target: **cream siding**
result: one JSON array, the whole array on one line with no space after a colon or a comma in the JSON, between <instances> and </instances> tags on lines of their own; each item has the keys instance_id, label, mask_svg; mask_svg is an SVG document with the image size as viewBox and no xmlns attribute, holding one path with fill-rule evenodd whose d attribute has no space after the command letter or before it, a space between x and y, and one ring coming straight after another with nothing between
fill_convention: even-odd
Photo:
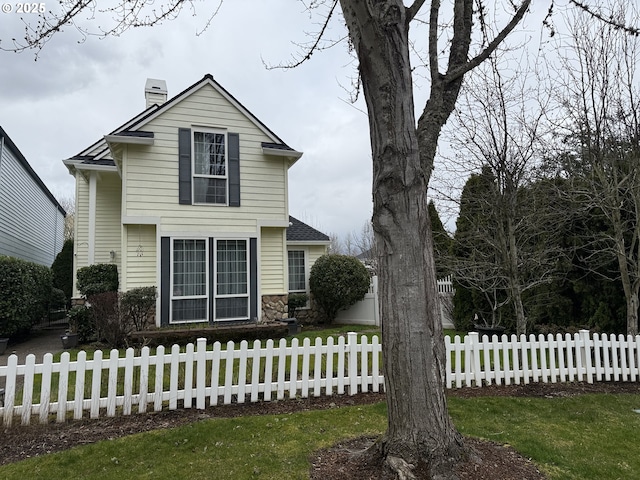
<instances>
[{"instance_id":1,"label":"cream siding","mask_svg":"<svg viewBox=\"0 0 640 480\"><path fill-rule=\"evenodd\" d=\"M74 262L73 296L78 298L79 294L77 291L76 284L77 279L75 273L77 269L88 265L89 229L89 186L88 182L82 174L76 172L76 202L74 222L74 251L75 249Z\"/></svg>"},{"instance_id":2,"label":"cream siding","mask_svg":"<svg viewBox=\"0 0 640 480\"><path fill-rule=\"evenodd\" d=\"M144 216L161 217L161 231L256 233L257 219L287 220L286 195L286 161L279 157L271 157L263 155L260 142L271 142L268 137L212 87L206 85L145 125L142 129L154 132L154 146L128 145L123 170L126 179L124 197L124 214L130 216ZM240 134L240 161L241 207L232 207L217 205L180 205L178 201L178 128L196 128L200 126L224 130Z\"/></svg>"},{"instance_id":3,"label":"cream siding","mask_svg":"<svg viewBox=\"0 0 640 480\"><path fill-rule=\"evenodd\" d=\"M125 225L125 247L126 254L124 271L126 278L121 288L124 292L133 288L151 286L157 286L157 269L156 230L155 225Z\"/></svg>"},{"instance_id":4,"label":"cream siding","mask_svg":"<svg viewBox=\"0 0 640 480\"><path fill-rule=\"evenodd\" d=\"M327 247L324 245L310 245L308 248L308 265L310 270L313 265L318 258L323 255L327 253ZM292 249L295 247L289 247Z\"/></svg>"},{"instance_id":5,"label":"cream siding","mask_svg":"<svg viewBox=\"0 0 640 480\"><path fill-rule=\"evenodd\" d=\"M94 248L94 263L115 263L121 275L121 222L120 218L121 202L121 189L119 176L115 173L102 172L97 176L96 187L95 235ZM75 239L74 243L75 255L74 271L89 264L90 222L89 192L90 188L89 183L82 174L76 173L76 188ZM74 296L79 296L75 285L76 279L74 274ZM116 256L113 261L111 254L112 250Z\"/></svg>"},{"instance_id":6,"label":"cream siding","mask_svg":"<svg viewBox=\"0 0 640 480\"><path fill-rule=\"evenodd\" d=\"M286 276L286 230L283 228L262 228L260 251L261 261L261 295L279 295L287 293Z\"/></svg>"},{"instance_id":7,"label":"cream siding","mask_svg":"<svg viewBox=\"0 0 640 480\"><path fill-rule=\"evenodd\" d=\"M114 173L101 173L97 181L96 200L95 243L95 254L94 263L116 263L120 272L121 252L121 219L120 215L121 207L121 185L119 176ZM115 261L112 261L110 252L115 252Z\"/></svg>"}]
</instances>

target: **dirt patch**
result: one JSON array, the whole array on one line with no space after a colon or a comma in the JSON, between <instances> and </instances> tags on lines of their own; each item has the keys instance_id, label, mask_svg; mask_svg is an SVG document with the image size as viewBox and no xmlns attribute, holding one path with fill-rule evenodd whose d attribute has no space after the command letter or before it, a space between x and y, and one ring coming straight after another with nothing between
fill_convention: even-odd
<instances>
[{"instance_id":1,"label":"dirt patch","mask_svg":"<svg viewBox=\"0 0 640 480\"><path fill-rule=\"evenodd\" d=\"M186 409L91 420L70 421L63 424L53 423L5 428L0 437L1 465L36 456L64 450L76 446L152 430L171 428L210 418L287 413L375 403L386 400L383 394L368 393L351 396L336 396L211 407L204 410ZM477 455L467 463L460 465L457 475L461 479L523 479L536 480L545 478L531 462L510 448L489 442L467 439L467 444L473 447ZM546 397L565 397L593 393L623 393L640 394L640 383L601 382L592 384L575 383L561 384L537 384L506 386L490 386L452 390L447 393L453 397L470 398L483 396ZM315 453L311 458L311 478L329 480L354 478L384 480L391 477L378 467L363 465L353 454L372 443L372 438L362 438L340 443L330 449Z\"/></svg>"}]
</instances>

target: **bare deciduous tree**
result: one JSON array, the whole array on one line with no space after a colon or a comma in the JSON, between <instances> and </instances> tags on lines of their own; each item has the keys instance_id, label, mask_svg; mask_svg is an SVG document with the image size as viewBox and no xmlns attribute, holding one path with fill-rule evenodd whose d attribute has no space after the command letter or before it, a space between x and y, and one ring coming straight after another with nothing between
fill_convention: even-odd
<instances>
[{"instance_id":1,"label":"bare deciduous tree","mask_svg":"<svg viewBox=\"0 0 640 480\"><path fill-rule=\"evenodd\" d=\"M61 197L58 201L63 208L66 212L66 215L64 225L64 240L74 239L74 230L75 208L75 199L72 197Z\"/></svg>"},{"instance_id":2,"label":"bare deciduous tree","mask_svg":"<svg viewBox=\"0 0 640 480\"><path fill-rule=\"evenodd\" d=\"M607 23L594 23L589 15L577 13L571 23L571 44L570 55L565 56L562 70L564 74L561 101L566 115L558 122L566 136L566 144L571 150L561 157L565 161L566 175L571 181L571 191L585 215L601 218L606 228L590 233L587 263L597 272L621 280L626 298L627 332L632 335L638 334L638 318L640 282L640 85L637 78L640 49L638 38L627 35L614 25ZM628 21L638 21L638 13L628 2L617 2L618 8L612 18L616 25ZM602 268L611 259L617 259L618 271L606 273Z\"/></svg>"},{"instance_id":3,"label":"bare deciduous tree","mask_svg":"<svg viewBox=\"0 0 640 480\"><path fill-rule=\"evenodd\" d=\"M530 189L536 179L536 167L540 162L543 144L548 128L544 120L549 99L540 87L540 82L523 63L516 68L514 59L509 70L494 56L471 73L466 82L448 134L455 157L450 159L449 166L458 165L458 171L482 170L487 184L472 200L483 204L484 217L472 215L463 222L472 227L473 235L463 231L456 237L468 254L455 260L453 266L457 281L465 287L482 290L492 308L492 325L496 320L497 308L509 302L515 315L517 334L524 334L528 330L523 299L524 292L551 280L559 254L554 241L545 246L535 239L544 231L548 237L550 222L544 222L548 208L534 208ZM467 215L467 211L461 208L460 215Z\"/></svg>"}]
</instances>

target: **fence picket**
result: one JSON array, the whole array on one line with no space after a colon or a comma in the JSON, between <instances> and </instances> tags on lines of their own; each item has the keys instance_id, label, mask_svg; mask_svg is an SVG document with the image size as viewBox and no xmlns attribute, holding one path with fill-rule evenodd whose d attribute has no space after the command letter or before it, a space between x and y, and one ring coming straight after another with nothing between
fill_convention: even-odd
<instances>
[{"instance_id":1,"label":"fence picket","mask_svg":"<svg viewBox=\"0 0 640 480\"><path fill-rule=\"evenodd\" d=\"M219 389L220 364L221 360L221 342L215 342L213 348L213 352L211 372L211 381L212 383L211 388L210 405L214 406L218 405Z\"/></svg>"},{"instance_id":2,"label":"fence picket","mask_svg":"<svg viewBox=\"0 0 640 480\"><path fill-rule=\"evenodd\" d=\"M380 381L379 362L379 354L380 348L379 339L377 335L372 336L372 391L376 393L379 392ZM447 339L450 337L446 337ZM449 357L449 355L446 356Z\"/></svg>"},{"instance_id":3,"label":"fence picket","mask_svg":"<svg viewBox=\"0 0 640 480\"><path fill-rule=\"evenodd\" d=\"M290 346L282 338L275 349L273 340L268 340L264 349L257 339L250 348L246 341L240 342L238 350L233 342L228 342L224 350L219 342L214 342L212 351L208 351L205 338L187 345L184 354L176 344L168 355L161 345L151 357L149 348L144 346L139 357L129 348L121 359L117 350L110 351L108 360L97 350L88 362L85 352L79 352L77 360L72 362L68 351L63 353L59 362L54 363L52 354L46 354L41 364L35 364L35 356L28 356L25 365L17 365L16 355L9 356L7 366L0 368L0 378L5 377L5 403L0 408L0 418L5 426L11 426L14 416L21 415L21 424L30 424L32 415L39 414L41 424L47 422L49 413L55 413L58 422L64 421L72 410L74 419L81 419L87 409L91 418L116 415L120 406L123 416L132 414L135 403L139 412L145 412L150 401L155 411L178 408L181 399L185 408L205 408L208 396L211 404L278 399L302 397L375 391L385 384L379 366L381 346L378 338L350 333L336 341L330 336L325 343L320 339L292 340ZM617 380L636 381L640 379L640 336L590 335L587 330L572 335L482 337L476 334L445 339L446 359L446 388L514 383ZM41 378L40 404L35 404L34 391L37 375ZM16 402L18 384L22 385L21 402ZM211 362L209 379L207 375L207 362ZM56 385L58 399L52 391L52 385ZM91 385L84 385L90 376ZM75 377L74 386L69 380Z\"/></svg>"},{"instance_id":4,"label":"fence picket","mask_svg":"<svg viewBox=\"0 0 640 480\"><path fill-rule=\"evenodd\" d=\"M294 399L297 393L297 385L298 381L297 379L298 375L297 371L298 365L298 351L299 341L297 338L293 338L291 344L291 354L289 378L289 398Z\"/></svg>"},{"instance_id":5,"label":"fence picket","mask_svg":"<svg viewBox=\"0 0 640 480\"><path fill-rule=\"evenodd\" d=\"M322 339L318 337L315 341L314 356L314 366L313 389L313 393L314 397L318 397L321 395L322 377L322 348L323 346ZM283 339L281 340L285 342L285 346L287 342Z\"/></svg>"},{"instance_id":6,"label":"fence picket","mask_svg":"<svg viewBox=\"0 0 640 480\"><path fill-rule=\"evenodd\" d=\"M239 358L238 390L237 403L244 403L245 401L247 382L247 363L248 357L247 353L248 349L248 343L246 340L242 340L240 345ZM202 382L204 387L205 378L203 374ZM206 350L206 339L202 339L205 343L204 347ZM205 363L203 359L203 365ZM203 369L204 372L204 366Z\"/></svg>"},{"instance_id":7,"label":"fence picket","mask_svg":"<svg viewBox=\"0 0 640 480\"><path fill-rule=\"evenodd\" d=\"M42 424L47 423L50 406L52 373L53 367L53 355L50 353L44 354L43 361L41 383L41 392L39 416L39 422ZM10 377L7 377L7 388L5 393L5 397L9 393L8 383ZM7 425L6 420L4 425ZM10 426L11 423L7 424ZM9 361L11 361L10 357Z\"/></svg>"},{"instance_id":8,"label":"fence picket","mask_svg":"<svg viewBox=\"0 0 640 480\"><path fill-rule=\"evenodd\" d=\"M279 343L278 356L277 388L277 399L280 400L284 399L285 395L285 384L286 362L286 356L287 344L286 339L282 338Z\"/></svg>"},{"instance_id":9,"label":"fence picket","mask_svg":"<svg viewBox=\"0 0 640 480\"><path fill-rule=\"evenodd\" d=\"M154 411L157 412L162 410L163 398L163 390L165 359L165 350L164 346L160 346L156 349L155 362L155 377L153 399ZM202 393L202 403L197 407L202 409L205 407L204 396L204 390ZM203 371L203 377L204 375L204 369Z\"/></svg>"},{"instance_id":10,"label":"fence picket","mask_svg":"<svg viewBox=\"0 0 640 480\"><path fill-rule=\"evenodd\" d=\"M333 359L335 351L334 342L334 337L327 337L327 342L326 349L327 351L326 356L325 379L325 395L330 396L333 394L333 385L334 381L333 370ZM292 365L293 363L293 358L294 358L292 353Z\"/></svg>"},{"instance_id":11,"label":"fence picket","mask_svg":"<svg viewBox=\"0 0 640 480\"><path fill-rule=\"evenodd\" d=\"M86 351L79 351L76 362L76 376L74 402L74 420L82 419L83 413L83 405L85 385L86 359ZM131 351L131 361L133 361L133 351ZM127 415L131 413L130 409L128 413L123 412L123 414Z\"/></svg>"},{"instance_id":12,"label":"fence picket","mask_svg":"<svg viewBox=\"0 0 640 480\"><path fill-rule=\"evenodd\" d=\"M29 425L32 411L33 398L32 395L34 385L35 365L35 355L29 354L26 358L26 360L23 387L22 414L21 425Z\"/></svg>"}]
</instances>

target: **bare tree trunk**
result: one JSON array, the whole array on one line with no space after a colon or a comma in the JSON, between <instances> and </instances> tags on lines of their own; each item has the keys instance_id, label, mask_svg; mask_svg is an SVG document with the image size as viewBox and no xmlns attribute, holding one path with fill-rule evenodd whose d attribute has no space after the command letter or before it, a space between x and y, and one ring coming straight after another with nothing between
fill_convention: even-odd
<instances>
[{"instance_id":1,"label":"bare tree trunk","mask_svg":"<svg viewBox=\"0 0 640 480\"><path fill-rule=\"evenodd\" d=\"M522 285L520 281L519 265L518 264L519 254L516 239L514 212L515 209L510 209L507 213L508 259L508 265L510 293L516 318L516 331L518 335L526 334L526 319L522 299Z\"/></svg>"},{"instance_id":2,"label":"bare tree trunk","mask_svg":"<svg viewBox=\"0 0 640 480\"><path fill-rule=\"evenodd\" d=\"M362 82L368 109L373 159L373 184L374 200L373 223L379 260L379 290L383 335L383 353L389 420L387 434L376 444L375 453L382 456L388 465L406 478L411 478L411 465L428 465L432 472L451 470L450 465L459 460L464 450L461 436L457 432L448 414L444 385L444 346L439 309L427 197L427 175L421 163L414 113L411 70L409 60L408 25L402 0L381 2L342 1L343 13L359 58ZM436 131L431 133L435 145L442 124L435 122Z\"/></svg>"}]
</instances>

